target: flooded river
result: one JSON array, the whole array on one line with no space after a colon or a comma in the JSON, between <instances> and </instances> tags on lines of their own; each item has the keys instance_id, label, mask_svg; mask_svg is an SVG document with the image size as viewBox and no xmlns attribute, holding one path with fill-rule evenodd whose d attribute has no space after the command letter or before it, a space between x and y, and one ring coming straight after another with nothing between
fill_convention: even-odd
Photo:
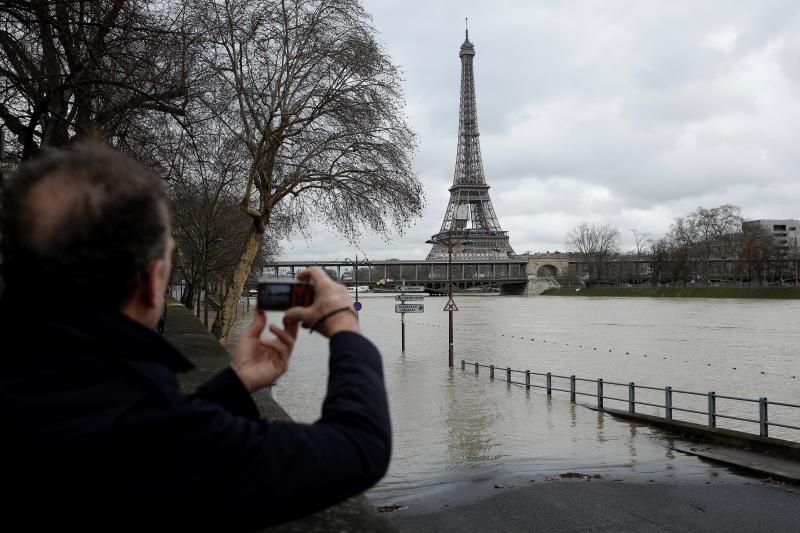
<instances>
[{"instance_id":1,"label":"flooded river","mask_svg":"<svg viewBox=\"0 0 800 533\"><path fill-rule=\"evenodd\" d=\"M800 301L612 298L457 296L459 311L455 313L455 369L447 368L447 313L442 311L446 299L426 297L424 314L406 314L406 352L400 350L400 316L395 314L393 295L364 295L360 319L363 333L375 342L383 356L395 438L390 474L369 494L377 502L395 502L481 479L529 478L567 471L591 471L613 476L628 475L676 479L728 475L725 470L670 450L664 443L668 436L644 426L624 422L569 402L568 393L554 392L550 398L542 390L504 384L505 370L498 370L492 382L487 369L461 371L459 360L576 377L698 391L800 404ZM273 390L276 398L296 420L311 422L318 418L327 378L326 339L302 332L288 373ZM718 400L718 411L745 418L758 418L758 405ZM800 426L800 409L771 408L769 420ZM700 410L707 408L707 398L675 395L675 405ZM637 391L637 400L663 405L664 391ZM756 424L719 419L719 426L758 432ZM771 427L771 435L800 441L800 432ZM605 395L627 399L627 388L605 385ZM596 384L579 382L578 391L596 394ZM705 423L707 417L675 413L675 417ZM642 406L638 411L664 415L662 409ZM579 395L578 403L595 404L595 398ZM606 400L606 407L627 408L624 403ZM568 382L554 379L553 387L569 389ZM544 385L544 378L534 377L533 384ZM514 375L513 380L524 381L524 375ZM277 313L268 320L280 322Z\"/></svg>"}]
</instances>

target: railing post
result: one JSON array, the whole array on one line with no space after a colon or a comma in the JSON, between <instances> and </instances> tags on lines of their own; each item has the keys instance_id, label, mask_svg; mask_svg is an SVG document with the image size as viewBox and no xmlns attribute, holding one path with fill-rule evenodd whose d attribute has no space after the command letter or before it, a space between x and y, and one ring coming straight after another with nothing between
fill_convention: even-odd
<instances>
[{"instance_id":1,"label":"railing post","mask_svg":"<svg viewBox=\"0 0 800 533\"><path fill-rule=\"evenodd\" d=\"M490 365L490 379L494 379L494 364Z\"/></svg>"},{"instance_id":2,"label":"railing post","mask_svg":"<svg viewBox=\"0 0 800 533\"><path fill-rule=\"evenodd\" d=\"M635 413L635 383L630 381L629 386L629 394L628 409L629 413Z\"/></svg>"},{"instance_id":3,"label":"railing post","mask_svg":"<svg viewBox=\"0 0 800 533\"><path fill-rule=\"evenodd\" d=\"M546 377L546 393L548 396L552 394L552 379L551 372L547 372Z\"/></svg>"},{"instance_id":4,"label":"railing post","mask_svg":"<svg viewBox=\"0 0 800 533\"><path fill-rule=\"evenodd\" d=\"M673 415L672 402L672 390L671 386L665 386L665 413L666 419L671 420Z\"/></svg>"},{"instance_id":5,"label":"railing post","mask_svg":"<svg viewBox=\"0 0 800 533\"><path fill-rule=\"evenodd\" d=\"M461 362L461 370L464 371L465 369L465 360L462 359Z\"/></svg>"},{"instance_id":6,"label":"railing post","mask_svg":"<svg viewBox=\"0 0 800 533\"><path fill-rule=\"evenodd\" d=\"M603 401L604 397L603 384L603 379L598 377L597 384L597 405L598 409L603 409Z\"/></svg>"},{"instance_id":7,"label":"railing post","mask_svg":"<svg viewBox=\"0 0 800 533\"><path fill-rule=\"evenodd\" d=\"M716 399L714 390L708 393L708 425L713 428L716 427Z\"/></svg>"},{"instance_id":8,"label":"railing post","mask_svg":"<svg viewBox=\"0 0 800 533\"><path fill-rule=\"evenodd\" d=\"M479 373L479 366L478 362L475 362L475 366L474 371L477 376Z\"/></svg>"},{"instance_id":9,"label":"railing post","mask_svg":"<svg viewBox=\"0 0 800 533\"><path fill-rule=\"evenodd\" d=\"M759 398L759 417L760 435L763 437L768 437L768 405L766 396Z\"/></svg>"},{"instance_id":10,"label":"railing post","mask_svg":"<svg viewBox=\"0 0 800 533\"><path fill-rule=\"evenodd\" d=\"M526 370L526 377L525 381L526 385L526 390L530 390L530 370Z\"/></svg>"},{"instance_id":11,"label":"railing post","mask_svg":"<svg viewBox=\"0 0 800 533\"><path fill-rule=\"evenodd\" d=\"M507 367L506 371L507 383L509 383L510 385L511 379L511 371L510 367Z\"/></svg>"},{"instance_id":12,"label":"railing post","mask_svg":"<svg viewBox=\"0 0 800 533\"><path fill-rule=\"evenodd\" d=\"M577 402L576 401L576 380L575 375L571 375L570 378L570 401L573 403Z\"/></svg>"}]
</instances>

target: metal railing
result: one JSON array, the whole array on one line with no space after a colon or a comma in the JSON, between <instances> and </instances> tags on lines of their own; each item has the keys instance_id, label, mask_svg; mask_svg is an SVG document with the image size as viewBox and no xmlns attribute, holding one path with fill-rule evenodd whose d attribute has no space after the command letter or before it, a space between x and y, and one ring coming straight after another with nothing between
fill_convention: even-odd
<instances>
[{"instance_id":1,"label":"metal railing","mask_svg":"<svg viewBox=\"0 0 800 533\"><path fill-rule=\"evenodd\" d=\"M717 394L713 391L705 393L676 389L670 386L660 387L637 385L633 382L626 383L584 378L554 374L550 372L544 373L513 369L509 367L504 368L461 360L461 370L465 371L467 367L473 368L476 376L481 368L489 369L489 379L495 379L495 371L498 369L505 374L505 383L523 386L528 390L532 388L545 390L547 395L552 395L552 391L569 393L571 402L575 403L578 396L595 397L598 409L604 409L605 399L625 403L629 413L635 413L638 405L664 409L664 419L673 420L674 411L707 416L707 425L712 428L717 427L717 418L758 424L760 436L768 437L770 426L800 431L800 427L768 420L769 406L776 406L796 409L800 409L800 405L782 402L769 401L765 396L757 399ZM717 407L717 399L757 404L758 408L758 418L749 418L722 413ZM680 395L707 398L707 410L702 410L680 406L676 406L673 400L674 395ZM663 392L664 404L636 400L636 390L659 391ZM605 390L607 386L627 389L627 398L607 395ZM597 392L578 391L578 382L585 383L595 383ZM553 380L567 380L569 388L560 388L553 385ZM524 374L524 381L512 381L512 374ZM532 377L544 377L544 385L532 382Z\"/></svg>"}]
</instances>

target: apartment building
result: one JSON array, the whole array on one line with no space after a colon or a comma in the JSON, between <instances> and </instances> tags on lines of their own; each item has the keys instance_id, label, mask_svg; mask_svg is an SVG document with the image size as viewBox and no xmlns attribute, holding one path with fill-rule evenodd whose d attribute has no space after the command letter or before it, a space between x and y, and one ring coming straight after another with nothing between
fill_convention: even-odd
<instances>
[{"instance_id":1,"label":"apartment building","mask_svg":"<svg viewBox=\"0 0 800 533\"><path fill-rule=\"evenodd\" d=\"M758 226L762 227L774 236L779 247L784 249L786 255L794 256L800 252L800 220L792 219L758 219L758 220L743 221L743 228Z\"/></svg>"}]
</instances>

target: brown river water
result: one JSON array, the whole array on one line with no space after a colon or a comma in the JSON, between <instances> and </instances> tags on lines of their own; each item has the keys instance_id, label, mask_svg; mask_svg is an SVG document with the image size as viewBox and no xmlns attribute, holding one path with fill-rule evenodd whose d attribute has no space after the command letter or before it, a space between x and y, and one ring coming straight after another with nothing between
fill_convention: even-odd
<instances>
[{"instance_id":1,"label":"brown river water","mask_svg":"<svg viewBox=\"0 0 800 533\"><path fill-rule=\"evenodd\" d=\"M694 391L800 404L800 301L777 300L456 296L459 311L455 313L455 369L447 367L447 313L442 311L446 298L426 297L424 314L406 314L406 352L400 352L400 315L394 313L394 295L366 295L361 298L360 328L382 352L394 432L393 460L387 477L368 494L377 503L403 502L479 480L534 479L566 471L600 473L605 477L633 477L673 481L711 479L732 475L725 469L670 450L670 435L590 410L581 404L595 405L596 397L579 395L577 405L569 402L569 394L555 391L549 398L543 390L505 384L505 368L627 383ZM295 420L312 423L319 415L327 378L326 339L302 331L288 372L273 389L273 395ZM717 399L718 412L744 418L758 418L758 404ZM800 427L800 410L770 406L770 420ZM673 405L705 412L708 397L675 394ZM637 390L637 400L663 405L664 391ZM758 432L757 424L720 419L717 426ZM772 427L769 435L800 441L800 431ZM488 369L460 368L461 360L500 367L491 381ZM605 395L628 399L627 388L605 385ZM707 416L675 412L675 417L705 424ZM596 383L578 382L578 392L596 394ZM638 412L663 415L663 408L640 406ZM553 387L569 389L569 381L553 379ZM605 406L626 409L626 404L606 399ZM280 313L269 315L268 321L280 324ZM544 385L544 377L533 376L532 384ZM524 374L514 374L512 380L524 382Z\"/></svg>"}]
</instances>

